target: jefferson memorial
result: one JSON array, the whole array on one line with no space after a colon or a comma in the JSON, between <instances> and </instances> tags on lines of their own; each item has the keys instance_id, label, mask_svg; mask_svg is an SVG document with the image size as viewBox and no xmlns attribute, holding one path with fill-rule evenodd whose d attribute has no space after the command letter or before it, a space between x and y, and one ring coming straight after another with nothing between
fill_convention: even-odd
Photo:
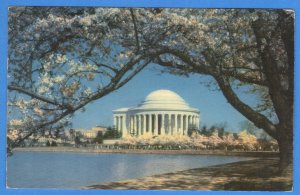
<instances>
[{"instance_id":1,"label":"jefferson memorial","mask_svg":"<svg viewBox=\"0 0 300 195\"><path fill-rule=\"evenodd\" d=\"M164 90L162 89L151 92L137 107L129 108L122 108L114 110L113 109L114 125L115 128L122 133L122 137L130 135L136 137L141 135L148 134L155 136L166 135L173 135L178 134L183 135L187 135L188 129L193 128L199 129L199 110L191 107L186 103L184 99L174 92L169 90Z\"/></svg>"}]
</instances>

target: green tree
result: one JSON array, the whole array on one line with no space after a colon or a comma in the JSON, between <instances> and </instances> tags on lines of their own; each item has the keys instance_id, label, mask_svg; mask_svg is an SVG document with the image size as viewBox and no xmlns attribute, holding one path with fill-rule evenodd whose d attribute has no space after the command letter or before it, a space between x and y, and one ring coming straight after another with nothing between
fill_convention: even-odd
<instances>
[{"instance_id":1,"label":"green tree","mask_svg":"<svg viewBox=\"0 0 300 195\"><path fill-rule=\"evenodd\" d=\"M204 125L204 126L200 128L200 132L201 134L206 136L210 136L212 133L209 128L208 130L206 125Z\"/></svg>"},{"instance_id":2,"label":"green tree","mask_svg":"<svg viewBox=\"0 0 300 195\"><path fill-rule=\"evenodd\" d=\"M75 146L77 147L82 143L80 139L80 136L76 136L74 142L75 140Z\"/></svg>"},{"instance_id":3,"label":"green tree","mask_svg":"<svg viewBox=\"0 0 300 195\"><path fill-rule=\"evenodd\" d=\"M97 143L102 144L103 142L103 132L102 131L98 131L96 137L93 141L95 143Z\"/></svg>"},{"instance_id":4,"label":"green tree","mask_svg":"<svg viewBox=\"0 0 300 195\"><path fill-rule=\"evenodd\" d=\"M56 147L57 146L57 142L56 141L52 141L51 144L52 147Z\"/></svg>"},{"instance_id":5,"label":"green tree","mask_svg":"<svg viewBox=\"0 0 300 195\"><path fill-rule=\"evenodd\" d=\"M121 132L119 131L114 127L108 127L106 132L105 133L103 137L105 139L111 139L120 138L121 136Z\"/></svg>"}]
</instances>

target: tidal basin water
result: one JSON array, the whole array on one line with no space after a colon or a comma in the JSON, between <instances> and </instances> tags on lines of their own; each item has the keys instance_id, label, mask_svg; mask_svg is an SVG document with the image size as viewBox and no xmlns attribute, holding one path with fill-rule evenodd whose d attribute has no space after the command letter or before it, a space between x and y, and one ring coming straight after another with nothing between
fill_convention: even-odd
<instances>
[{"instance_id":1,"label":"tidal basin water","mask_svg":"<svg viewBox=\"0 0 300 195\"><path fill-rule=\"evenodd\" d=\"M13 156L7 158L7 186L11 188L64 188L62 189L78 188L99 183L123 180L143 177L158 174L208 166L222 164L250 159L245 157L227 156L197 155L152 154L108 154L80 153L48 152L15 152Z\"/></svg>"}]
</instances>

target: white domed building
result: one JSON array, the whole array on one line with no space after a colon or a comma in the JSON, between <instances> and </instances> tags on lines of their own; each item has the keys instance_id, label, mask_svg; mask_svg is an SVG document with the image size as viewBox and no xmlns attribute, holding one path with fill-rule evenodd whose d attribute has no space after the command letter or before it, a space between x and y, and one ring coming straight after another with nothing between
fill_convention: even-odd
<instances>
[{"instance_id":1,"label":"white domed building","mask_svg":"<svg viewBox=\"0 0 300 195\"><path fill-rule=\"evenodd\" d=\"M166 135L187 135L188 129L192 128L194 129L198 129L200 120L199 115L199 110L191 107L186 103L184 99L174 92L169 90L158 90L152 92L146 97L144 101L140 103L137 107L129 108L122 108L114 110L113 109L114 125L116 129L122 132L122 137L130 135L137 137L141 135L148 134L155 136Z\"/></svg>"}]
</instances>

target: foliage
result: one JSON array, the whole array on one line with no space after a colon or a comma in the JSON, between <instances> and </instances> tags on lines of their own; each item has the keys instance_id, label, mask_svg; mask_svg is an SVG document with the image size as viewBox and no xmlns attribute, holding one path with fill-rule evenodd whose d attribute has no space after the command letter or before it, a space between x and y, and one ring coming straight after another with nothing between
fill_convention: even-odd
<instances>
[{"instance_id":1,"label":"foliage","mask_svg":"<svg viewBox=\"0 0 300 195\"><path fill-rule=\"evenodd\" d=\"M131 42L135 40L132 20L124 22L122 17L130 17L130 10L124 11L116 9L74 8L58 7L11 7L9 11L9 26L8 87L10 91L8 95L9 117L8 131L27 129L27 133L18 137L10 147L18 146L23 141L33 134L42 134L46 131L56 130L61 131L70 124L70 118L77 110L84 111L84 106L93 101L99 99L122 86L147 65L153 52L134 54L134 48L121 46L120 40ZM119 28L123 28L128 33L121 33Z\"/></svg>"},{"instance_id":2,"label":"foliage","mask_svg":"<svg viewBox=\"0 0 300 195\"><path fill-rule=\"evenodd\" d=\"M240 132L239 137L239 141L242 145L250 150L254 150L257 144L258 144L256 136L247 132L245 129L244 131Z\"/></svg>"},{"instance_id":3,"label":"foliage","mask_svg":"<svg viewBox=\"0 0 300 195\"><path fill-rule=\"evenodd\" d=\"M266 141L262 142L257 139L255 135L251 135L247 131L243 131L239 133L236 139L231 132L221 137L219 136L217 132L212 133L212 135L208 136L195 132L191 136L177 135L173 135L153 136L150 134L143 134L138 137L128 136L121 139L118 143L119 145L142 146L150 146L148 147L157 146L161 146L174 148L175 147L179 148L208 149L234 150L243 150L247 151L262 150L271 150L276 148L277 143L273 141Z\"/></svg>"},{"instance_id":4,"label":"foliage","mask_svg":"<svg viewBox=\"0 0 300 195\"><path fill-rule=\"evenodd\" d=\"M76 136L74 141L75 143L76 148L77 147L82 143L79 136Z\"/></svg>"},{"instance_id":5,"label":"foliage","mask_svg":"<svg viewBox=\"0 0 300 195\"><path fill-rule=\"evenodd\" d=\"M56 141L52 141L51 144L51 146L56 147L57 146L57 142Z\"/></svg>"},{"instance_id":6,"label":"foliage","mask_svg":"<svg viewBox=\"0 0 300 195\"><path fill-rule=\"evenodd\" d=\"M99 143L99 144L103 143L103 132L102 131L98 131L97 134L96 138L92 141L95 143Z\"/></svg>"},{"instance_id":7,"label":"foliage","mask_svg":"<svg viewBox=\"0 0 300 195\"><path fill-rule=\"evenodd\" d=\"M103 136L103 139L113 139L120 138L121 136L121 132L114 128L110 127L108 127L107 130Z\"/></svg>"},{"instance_id":8,"label":"foliage","mask_svg":"<svg viewBox=\"0 0 300 195\"><path fill-rule=\"evenodd\" d=\"M82 110L85 105L100 98L121 87L146 66L151 62L165 67L165 71L172 74L188 76L190 74L209 75L212 79L209 84L213 83L223 94L229 103L257 127L262 129L279 142L281 153L281 165L291 164L293 145L294 36L294 13L289 10L239 9L170 9L150 8L146 9L118 8L11 7L9 11L9 24L8 87L10 91L8 98L9 131L26 129L28 133L20 137L12 143L11 147L16 146L31 135L48 130L59 131L69 124L69 119L75 111ZM260 101L254 105L245 102L239 95L242 90L256 96Z\"/></svg>"},{"instance_id":9,"label":"foliage","mask_svg":"<svg viewBox=\"0 0 300 195\"><path fill-rule=\"evenodd\" d=\"M166 68L165 71L173 74L182 75L196 74L203 75L209 75L231 105L257 127L265 131L279 142L281 160L280 164L281 170L291 165L293 157L293 131L294 55L294 13L289 10L266 10L244 9L213 9L209 10L193 9L162 9L157 13L150 10L138 9L137 13L141 37L139 40L141 45L150 47L154 50L162 49L167 52L158 56L155 62ZM257 103L252 104L244 100L240 95L242 91L258 98ZM151 29L152 36L148 34L146 29Z\"/></svg>"}]
</instances>

